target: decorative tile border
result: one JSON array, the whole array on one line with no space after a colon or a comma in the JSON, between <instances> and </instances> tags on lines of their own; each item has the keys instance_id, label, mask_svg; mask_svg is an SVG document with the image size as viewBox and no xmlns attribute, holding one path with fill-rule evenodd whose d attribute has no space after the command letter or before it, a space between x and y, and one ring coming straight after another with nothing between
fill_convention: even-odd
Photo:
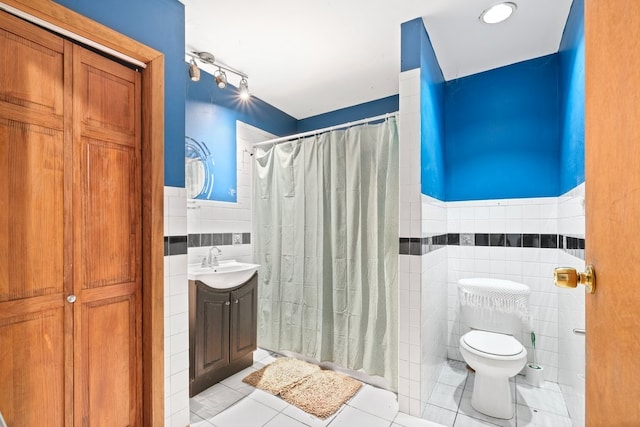
<instances>
[{"instance_id":1,"label":"decorative tile border","mask_svg":"<svg viewBox=\"0 0 640 427\"><path fill-rule=\"evenodd\" d=\"M419 238L400 238L399 253L407 255L423 255L444 247L447 245L449 235L445 234L437 235Z\"/></svg>"},{"instance_id":2,"label":"decorative tile border","mask_svg":"<svg viewBox=\"0 0 640 427\"><path fill-rule=\"evenodd\" d=\"M251 233L205 233L201 234L188 234L188 247L196 247L221 246L239 244L251 244Z\"/></svg>"},{"instance_id":3,"label":"decorative tile border","mask_svg":"<svg viewBox=\"0 0 640 427\"><path fill-rule=\"evenodd\" d=\"M417 238L399 238L399 255L424 255L447 246L476 246L540 248L561 249L565 252L580 259L585 259L585 241L584 237L578 237L550 234L457 233L450 233ZM164 236L164 256L187 254L188 247L222 246L236 244L251 244L251 233L208 233L204 234L190 234L186 236ZM242 242L239 241L239 235L242 235Z\"/></svg>"},{"instance_id":4,"label":"decorative tile border","mask_svg":"<svg viewBox=\"0 0 640 427\"><path fill-rule=\"evenodd\" d=\"M251 233L208 233L204 234L193 234L178 236L164 236L164 256L181 255L187 254L189 248L194 247L217 246L247 244L251 244Z\"/></svg>"},{"instance_id":5,"label":"decorative tile border","mask_svg":"<svg viewBox=\"0 0 640 427\"><path fill-rule=\"evenodd\" d=\"M555 249L562 249L574 256L584 259L585 238L571 237L557 234L501 233L450 233L419 238L400 238L399 255L424 255L446 246L475 246L498 247L509 247Z\"/></svg>"},{"instance_id":6,"label":"decorative tile border","mask_svg":"<svg viewBox=\"0 0 640 427\"><path fill-rule=\"evenodd\" d=\"M561 235L559 237L559 248L565 252L575 257L585 260L585 239L582 237L565 236Z\"/></svg>"},{"instance_id":7,"label":"decorative tile border","mask_svg":"<svg viewBox=\"0 0 640 427\"><path fill-rule=\"evenodd\" d=\"M164 236L164 256L181 255L187 254L187 235L181 236Z\"/></svg>"}]
</instances>

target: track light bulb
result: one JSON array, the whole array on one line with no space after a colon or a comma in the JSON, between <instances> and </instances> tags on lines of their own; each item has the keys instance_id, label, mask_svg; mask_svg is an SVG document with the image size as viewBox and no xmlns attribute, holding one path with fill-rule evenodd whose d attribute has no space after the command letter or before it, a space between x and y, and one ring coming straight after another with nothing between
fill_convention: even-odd
<instances>
[{"instance_id":1,"label":"track light bulb","mask_svg":"<svg viewBox=\"0 0 640 427\"><path fill-rule=\"evenodd\" d=\"M219 89L225 89L227 85L227 77L225 72L220 69L218 69L214 74L214 79Z\"/></svg>"},{"instance_id":2,"label":"track light bulb","mask_svg":"<svg viewBox=\"0 0 640 427\"><path fill-rule=\"evenodd\" d=\"M248 87L248 83L246 78L244 77L240 80L239 88L240 99L245 100L249 99L250 95Z\"/></svg>"},{"instance_id":3,"label":"track light bulb","mask_svg":"<svg viewBox=\"0 0 640 427\"><path fill-rule=\"evenodd\" d=\"M195 82L196 82L200 80L200 70L197 65L194 59L192 59L189 67L189 71L190 79Z\"/></svg>"}]
</instances>

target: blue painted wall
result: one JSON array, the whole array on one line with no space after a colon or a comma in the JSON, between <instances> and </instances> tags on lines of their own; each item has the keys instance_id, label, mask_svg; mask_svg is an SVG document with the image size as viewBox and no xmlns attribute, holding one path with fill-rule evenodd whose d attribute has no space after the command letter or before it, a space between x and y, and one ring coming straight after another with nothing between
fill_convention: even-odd
<instances>
[{"instance_id":1,"label":"blue painted wall","mask_svg":"<svg viewBox=\"0 0 640 427\"><path fill-rule=\"evenodd\" d=\"M368 102L318 115L299 120L297 123L297 132L305 132L342 124L363 119L369 118L388 113L397 112L399 109L399 95L391 96Z\"/></svg>"},{"instance_id":2,"label":"blue painted wall","mask_svg":"<svg viewBox=\"0 0 640 427\"><path fill-rule=\"evenodd\" d=\"M401 24L401 72L419 68L421 64L422 45L423 39L423 33L427 33L426 32L422 18L417 18Z\"/></svg>"},{"instance_id":3,"label":"blue painted wall","mask_svg":"<svg viewBox=\"0 0 640 427\"><path fill-rule=\"evenodd\" d=\"M184 187L184 169L185 99L184 72L185 20L184 5L176 0L102 0L98 1L78 0L57 0L58 3L155 49L162 52L165 56L165 140L164 144L165 160L164 183L169 186Z\"/></svg>"},{"instance_id":4,"label":"blue painted wall","mask_svg":"<svg viewBox=\"0 0 640 427\"><path fill-rule=\"evenodd\" d=\"M441 200L445 200L445 166L444 162L445 142L444 99L445 89L444 78L422 19L418 18L401 24L401 71L408 71L420 67L420 80L421 128L420 132L421 180L421 193Z\"/></svg>"},{"instance_id":5,"label":"blue painted wall","mask_svg":"<svg viewBox=\"0 0 640 427\"><path fill-rule=\"evenodd\" d=\"M445 120L444 116L445 110L445 81L427 32L422 24L420 57L421 79L420 99L421 109L421 193L441 200L445 200Z\"/></svg>"},{"instance_id":6,"label":"blue painted wall","mask_svg":"<svg viewBox=\"0 0 640 427\"><path fill-rule=\"evenodd\" d=\"M560 101L560 119L561 125L560 132L560 193L565 193L583 182L585 178L584 171L585 111L584 26L584 0L573 0L573 2L559 49L559 79Z\"/></svg>"},{"instance_id":7,"label":"blue painted wall","mask_svg":"<svg viewBox=\"0 0 640 427\"><path fill-rule=\"evenodd\" d=\"M445 130L446 138L445 167L446 201L555 196L559 194L560 153L559 134L558 55L550 55L447 82L445 92Z\"/></svg>"},{"instance_id":8,"label":"blue painted wall","mask_svg":"<svg viewBox=\"0 0 640 427\"><path fill-rule=\"evenodd\" d=\"M236 88L230 85L222 91L214 83L213 77L202 70L199 82L192 82L188 76L188 64L183 62L182 82L186 87L186 135L206 144L213 156L215 164L213 168L214 180L213 192L207 199L231 202L236 202L236 194L232 190L236 190L237 177L236 121L241 121L276 135L287 135L297 133L297 120L291 116L253 96L247 101L241 101ZM183 147L185 139L183 135L182 141ZM184 162L184 156L179 160Z\"/></svg>"}]
</instances>

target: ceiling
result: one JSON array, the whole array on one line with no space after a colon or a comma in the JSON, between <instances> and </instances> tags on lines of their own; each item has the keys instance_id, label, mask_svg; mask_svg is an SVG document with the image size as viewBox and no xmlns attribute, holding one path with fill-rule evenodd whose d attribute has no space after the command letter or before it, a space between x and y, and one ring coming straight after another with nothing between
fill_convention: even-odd
<instances>
[{"instance_id":1,"label":"ceiling","mask_svg":"<svg viewBox=\"0 0 640 427\"><path fill-rule=\"evenodd\" d=\"M251 94L299 119L397 94L400 68L400 27L402 23L422 16L445 78L449 80L557 52L572 0L513 0L518 8L510 19L500 24L491 25L480 23L480 13L498 0L305 0L245 0L241 2L202 0L182 0L186 6L186 51L208 51L215 55L216 60L248 75ZM239 80L229 74L229 82L237 87ZM213 73L214 68L203 66L204 70Z\"/></svg>"}]
</instances>

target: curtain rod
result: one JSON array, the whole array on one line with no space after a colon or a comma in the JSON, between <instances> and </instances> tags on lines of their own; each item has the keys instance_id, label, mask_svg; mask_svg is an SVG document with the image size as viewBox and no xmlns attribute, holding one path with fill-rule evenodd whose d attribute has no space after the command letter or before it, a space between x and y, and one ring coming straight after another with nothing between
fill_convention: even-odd
<instances>
[{"instance_id":1,"label":"curtain rod","mask_svg":"<svg viewBox=\"0 0 640 427\"><path fill-rule=\"evenodd\" d=\"M102 52L144 69L147 67L145 63L117 51L113 49L79 35L63 28L8 5L0 1L0 9L25 20L73 40L96 49Z\"/></svg>"},{"instance_id":2,"label":"curtain rod","mask_svg":"<svg viewBox=\"0 0 640 427\"><path fill-rule=\"evenodd\" d=\"M381 115L342 124L328 127L312 131L305 132L288 136L277 138L254 144L255 147L271 144L277 145L277 144L295 139L327 132L334 130L375 121L397 116L399 112L395 112L391 113L388 113Z\"/></svg>"}]
</instances>

